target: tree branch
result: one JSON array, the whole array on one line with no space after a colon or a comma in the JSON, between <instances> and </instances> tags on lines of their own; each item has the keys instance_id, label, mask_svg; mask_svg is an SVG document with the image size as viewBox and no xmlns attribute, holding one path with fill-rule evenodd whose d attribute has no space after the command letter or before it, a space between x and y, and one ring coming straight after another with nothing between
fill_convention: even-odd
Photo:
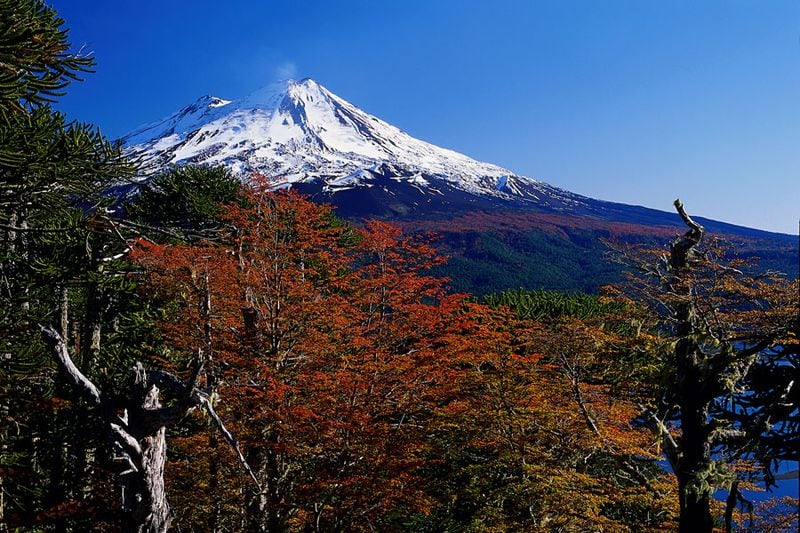
<instances>
[{"instance_id":1,"label":"tree branch","mask_svg":"<svg viewBox=\"0 0 800 533\"><path fill-rule=\"evenodd\" d=\"M655 432L661 439L664 445L664 452L673 471L677 471L677 463L679 452L679 447L666 425L653 411L639 403L639 407L642 411L652 422Z\"/></svg>"},{"instance_id":2,"label":"tree branch","mask_svg":"<svg viewBox=\"0 0 800 533\"><path fill-rule=\"evenodd\" d=\"M198 362L193 372L191 380L188 386L174 375L164 371L153 371L148 374L148 381L152 384L168 388L180 396L179 404L170 408L152 410L149 414L153 417L153 423L164 426L174 423L192 409L199 406L204 408L226 441L234 450L239 461L258 487L259 491L263 490L261 484L242 453L237 441L226 427L214 409L208 394L195 388L202 369L202 362ZM63 371L74 385L81 390L85 397L102 411L109 424L115 439L127 454L138 463L142 454L141 446L125 429L125 421L117 416L110 416L108 403L100 391L74 364L70 357L65 343L58 332L50 326L40 326L44 340L56 357Z\"/></svg>"},{"instance_id":3,"label":"tree branch","mask_svg":"<svg viewBox=\"0 0 800 533\"><path fill-rule=\"evenodd\" d=\"M16 232L39 233L61 233L70 231L75 228L54 228L20 227L2 224L0 224L0 229L10 231Z\"/></svg>"},{"instance_id":4,"label":"tree branch","mask_svg":"<svg viewBox=\"0 0 800 533\"><path fill-rule=\"evenodd\" d=\"M53 327L40 325L41 332L45 343L51 350L60 364L61 368L69 379L83 394L88 400L99 407L103 407L103 396L101 392L74 364L70 357L65 343L58 332Z\"/></svg>"},{"instance_id":5,"label":"tree branch","mask_svg":"<svg viewBox=\"0 0 800 533\"><path fill-rule=\"evenodd\" d=\"M172 374L164 371L155 371L150 374L153 382L164 387L168 387L179 394L184 396L185 400L181 402L184 408L178 407L174 411L164 410L159 415L182 416L192 408L199 406L205 410L226 441L234 450L240 463L253 480L260 491L263 490L261 485L252 469L249 465L240 449L238 442L228 430L214 409L208 394L195 387L203 365L200 361L195 369L189 386L185 385L182 381Z\"/></svg>"},{"instance_id":6,"label":"tree branch","mask_svg":"<svg viewBox=\"0 0 800 533\"><path fill-rule=\"evenodd\" d=\"M676 199L674 202L674 205L679 215L682 219L685 224L690 227L690 231L702 234L704 230L702 226L694 221L686 212L682 203L680 199Z\"/></svg>"},{"instance_id":7,"label":"tree branch","mask_svg":"<svg viewBox=\"0 0 800 533\"><path fill-rule=\"evenodd\" d=\"M259 492L264 491L257 477L245 458L239 446L238 442L228 430L214 409L209 397L205 394L195 389L196 394L199 400L212 420L222 434L224 438L236 453L240 463L250 476L258 488Z\"/></svg>"},{"instance_id":8,"label":"tree branch","mask_svg":"<svg viewBox=\"0 0 800 533\"><path fill-rule=\"evenodd\" d=\"M670 265L674 268L679 269L687 266L688 258L691 252L699 243L703 236L704 228L693 220L686 212L680 199L676 199L674 205L680 217L689 229L683 236L678 238L673 242L670 257Z\"/></svg>"}]
</instances>

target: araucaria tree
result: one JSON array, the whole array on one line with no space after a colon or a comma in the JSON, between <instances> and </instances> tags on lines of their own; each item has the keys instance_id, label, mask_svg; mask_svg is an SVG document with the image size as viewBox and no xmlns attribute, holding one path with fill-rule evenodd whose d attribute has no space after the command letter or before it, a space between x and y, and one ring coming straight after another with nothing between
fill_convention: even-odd
<instances>
[{"instance_id":1,"label":"araucaria tree","mask_svg":"<svg viewBox=\"0 0 800 533\"><path fill-rule=\"evenodd\" d=\"M105 213L100 192L114 180L124 178L132 169L116 148L92 126L68 121L63 114L53 110L49 104L94 63L90 57L71 51L66 31L56 13L39 0L1 0L0 7L0 351L3 361L0 371L0 469L0 522L28 528L37 522L63 530L68 524L67 514L81 515L80 505L67 506L67 500L92 499L100 494L88 487L93 474L94 439L80 429L81 403L69 392L67 383L53 371L55 362L44 348L37 323L57 323L62 335L72 347L79 347L81 366L92 374L106 365L96 357L100 331L108 325L106 312L125 297L105 290L115 283L103 274L118 267L113 258L120 245L115 235L98 230ZM62 409L71 400L76 400L76 412ZM81 482L66 482L68 477L77 477Z\"/></svg>"},{"instance_id":2,"label":"araucaria tree","mask_svg":"<svg viewBox=\"0 0 800 533\"><path fill-rule=\"evenodd\" d=\"M724 249L717 241L703 247L704 229L685 212L680 200L674 205L689 230L673 242L668 254L628 255L628 261L640 275L635 281L634 297L650 305L657 318L658 332L662 337L662 351L653 354L663 370L661 382L645 411L646 416L662 443L665 456L677 478L680 496L679 531L712 531L714 524L711 511L712 493L720 487L733 492L728 505L735 504L738 481L733 465L738 459L757 458L766 469L775 457L763 456L762 435L768 432L773 419L746 410L755 391L748 380L751 369L780 354L774 348L791 337L797 311L796 287L774 273L758 274L743 260L724 261ZM725 516L729 523L732 509Z\"/></svg>"},{"instance_id":3,"label":"araucaria tree","mask_svg":"<svg viewBox=\"0 0 800 533\"><path fill-rule=\"evenodd\" d=\"M121 379L142 356L133 337L148 328L126 273L125 254L129 250L127 233L110 209L115 199L106 196L108 187L128 177L134 169L115 144L108 142L93 126L69 121L48 104L94 63L91 57L72 52L61 19L40 0L1 0L0 5L0 307L0 400L2 424L0 431L0 524L23 528L50 527L58 531L96 527L119 518L111 495L108 435L116 447L121 484L124 488L122 522L131 531L163 531L171 520L163 490L164 430L197 405L213 411L206 399L209 393L160 371L146 371L137 363L132 384L123 384ZM158 390L171 390L175 401L163 406Z\"/></svg>"}]
</instances>

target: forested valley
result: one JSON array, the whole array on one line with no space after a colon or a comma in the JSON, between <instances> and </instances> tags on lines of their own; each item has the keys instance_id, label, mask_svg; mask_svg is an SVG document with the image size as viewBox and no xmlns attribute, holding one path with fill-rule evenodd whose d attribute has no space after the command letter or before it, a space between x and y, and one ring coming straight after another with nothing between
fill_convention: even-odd
<instances>
[{"instance_id":1,"label":"forested valley","mask_svg":"<svg viewBox=\"0 0 800 533\"><path fill-rule=\"evenodd\" d=\"M348 222L293 191L274 191L264 176L236 176L218 167L179 167L150 178L135 193L113 194L137 175L137 165L92 125L71 121L51 106L69 85L94 68L92 58L73 52L63 20L40 0L0 0L0 531L684 531L797 531L797 500L769 495L778 466L798 458L798 280L737 258L736 250L710 235L675 201L687 230L657 249L608 242L609 255L628 272L628 280L596 294L511 290L482 297L456 293L430 271L445 261L433 248L434 234L407 234L382 221Z\"/></svg>"}]
</instances>

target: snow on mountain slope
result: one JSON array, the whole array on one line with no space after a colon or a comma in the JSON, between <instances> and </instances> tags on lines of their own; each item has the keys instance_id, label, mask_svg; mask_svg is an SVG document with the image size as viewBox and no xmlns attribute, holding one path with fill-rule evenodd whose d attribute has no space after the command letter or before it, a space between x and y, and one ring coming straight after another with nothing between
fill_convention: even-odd
<instances>
[{"instance_id":1,"label":"snow on mountain slope","mask_svg":"<svg viewBox=\"0 0 800 533\"><path fill-rule=\"evenodd\" d=\"M142 159L146 173L151 173L172 165L191 163L224 165L241 174L258 172L285 185L316 183L329 196L351 189L374 186L377 177L393 179L396 186L410 187L422 194L443 195L445 189L500 201L546 205L557 209L582 203L583 198L497 166L477 161L457 152L424 142L373 116L335 95L311 79L275 83L234 102L207 95L161 121L143 126L123 138L129 152Z\"/></svg>"}]
</instances>

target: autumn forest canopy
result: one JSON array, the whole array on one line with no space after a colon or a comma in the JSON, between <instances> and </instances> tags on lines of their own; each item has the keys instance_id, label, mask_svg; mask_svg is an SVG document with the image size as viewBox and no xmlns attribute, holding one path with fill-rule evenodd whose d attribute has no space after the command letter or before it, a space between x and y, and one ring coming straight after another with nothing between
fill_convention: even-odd
<instances>
[{"instance_id":1,"label":"autumn forest canopy","mask_svg":"<svg viewBox=\"0 0 800 533\"><path fill-rule=\"evenodd\" d=\"M137 174L137 165L92 125L70 121L51 104L95 65L92 58L73 52L64 21L40 0L0 0L0 507L0 529L11 531L660 531L796 531L797 499L769 495L782 464L798 460L798 281L737 258L735 249L706 233L676 200L686 231L657 249L608 241L609 254L627 273L627 282L605 287L599 295L513 289L481 297L452 292L448 281L431 274L447 260L438 254L434 234L408 234L381 220L351 222L291 191L274 191L264 176L236 176L220 167L178 167L152 177L131 194L114 194Z\"/></svg>"}]
</instances>

